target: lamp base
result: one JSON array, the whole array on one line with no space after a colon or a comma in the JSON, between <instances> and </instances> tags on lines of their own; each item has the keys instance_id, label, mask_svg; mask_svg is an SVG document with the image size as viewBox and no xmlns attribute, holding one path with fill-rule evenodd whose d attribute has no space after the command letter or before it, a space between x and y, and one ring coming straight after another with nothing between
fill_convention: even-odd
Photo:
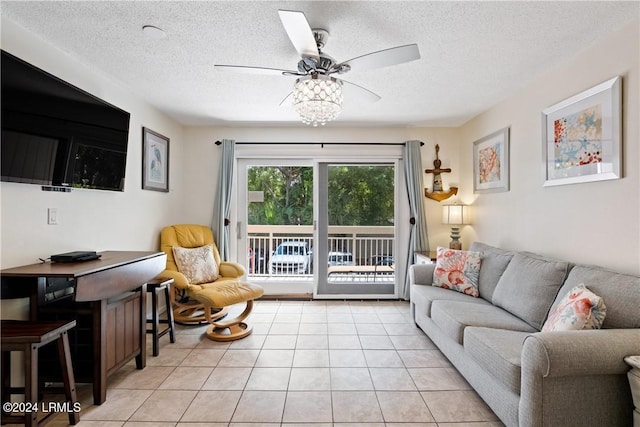
<instances>
[{"instance_id":1,"label":"lamp base","mask_svg":"<svg viewBox=\"0 0 640 427\"><path fill-rule=\"evenodd\" d=\"M460 238L459 227L452 227L451 230L451 234L450 236L452 240L449 244L449 248L455 250L460 250L462 249L462 245L458 238Z\"/></svg>"}]
</instances>

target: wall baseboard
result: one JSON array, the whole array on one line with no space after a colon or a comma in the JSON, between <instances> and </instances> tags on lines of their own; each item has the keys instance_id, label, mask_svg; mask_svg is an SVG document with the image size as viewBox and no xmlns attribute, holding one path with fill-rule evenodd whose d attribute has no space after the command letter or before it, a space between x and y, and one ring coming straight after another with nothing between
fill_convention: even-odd
<instances>
[{"instance_id":1,"label":"wall baseboard","mask_svg":"<svg viewBox=\"0 0 640 427\"><path fill-rule=\"evenodd\" d=\"M291 300L308 301L313 300L313 293L305 293L303 294L264 294L259 300Z\"/></svg>"}]
</instances>

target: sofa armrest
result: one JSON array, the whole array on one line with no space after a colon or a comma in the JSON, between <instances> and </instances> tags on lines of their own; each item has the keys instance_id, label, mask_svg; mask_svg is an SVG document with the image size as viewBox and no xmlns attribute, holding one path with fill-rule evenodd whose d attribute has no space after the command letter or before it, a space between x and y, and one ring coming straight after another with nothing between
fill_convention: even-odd
<instances>
[{"instance_id":1,"label":"sofa armrest","mask_svg":"<svg viewBox=\"0 0 640 427\"><path fill-rule=\"evenodd\" d=\"M522 349L521 390L518 413L519 425L523 427L562 426L583 426L587 421L579 416L568 418L568 410L572 414L588 414L588 424L595 426L631 426L633 403L626 373L629 368L624 361L625 356L640 352L640 329L609 329L597 330L535 333L525 338Z\"/></svg>"},{"instance_id":2,"label":"sofa armrest","mask_svg":"<svg viewBox=\"0 0 640 427\"><path fill-rule=\"evenodd\" d=\"M410 283L412 285L427 285L431 286L433 279L433 273L435 268L435 264L414 264L409 267Z\"/></svg>"},{"instance_id":3,"label":"sofa armrest","mask_svg":"<svg viewBox=\"0 0 640 427\"><path fill-rule=\"evenodd\" d=\"M522 370L531 370L544 377L557 377L570 376L620 374L626 373L629 369L623 360L626 356L640 354L640 329L606 329L600 330L542 332L530 335L524 340L522 355Z\"/></svg>"}]
</instances>

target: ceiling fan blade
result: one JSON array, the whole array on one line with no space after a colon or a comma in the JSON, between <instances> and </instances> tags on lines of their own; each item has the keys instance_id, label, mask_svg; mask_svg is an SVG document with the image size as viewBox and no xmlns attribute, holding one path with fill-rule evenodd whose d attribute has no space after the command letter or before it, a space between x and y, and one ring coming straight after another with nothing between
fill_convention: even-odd
<instances>
[{"instance_id":1,"label":"ceiling fan blade","mask_svg":"<svg viewBox=\"0 0 640 427\"><path fill-rule=\"evenodd\" d=\"M293 92L291 92L280 102L279 106L281 107L286 106L291 106L291 104L293 100Z\"/></svg>"},{"instance_id":2,"label":"ceiling fan blade","mask_svg":"<svg viewBox=\"0 0 640 427\"><path fill-rule=\"evenodd\" d=\"M263 67L240 66L234 65L214 65L215 68L221 71L228 71L247 74L275 75L298 75L298 71L269 68Z\"/></svg>"},{"instance_id":3,"label":"ceiling fan blade","mask_svg":"<svg viewBox=\"0 0 640 427\"><path fill-rule=\"evenodd\" d=\"M382 98L375 93L363 87L347 81L340 79L343 83L344 100L349 103L355 99L358 102L362 102L373 103L378 101Z\"/></svg>"},{"instance_id":4,"label":"ceiling fan blade","mask_svg":"<svg viewBox=\"0 0 640 427\"><path fill-rule=\"evenodd\" d=\"M352 71L364 71L376 68L380 68L412 61L420 58L420 53L417 44L410 44L396 47L374 52L351 59L333 67L336 69L343 65L349 65Z\"/></svg>"},{"instance_id":5,"label":"ceiling fan blade","mask_svg":"<svg viewBox=\"0 0 640 427\"><path fill-rule=\"evenodd\" d=\"M279 15L283 25L289 37L295 48L301 57L308 57L319 58L319 54L316 42L311 28L303 12L284 10L279 10Z\"/></svg>"}]
</instances>

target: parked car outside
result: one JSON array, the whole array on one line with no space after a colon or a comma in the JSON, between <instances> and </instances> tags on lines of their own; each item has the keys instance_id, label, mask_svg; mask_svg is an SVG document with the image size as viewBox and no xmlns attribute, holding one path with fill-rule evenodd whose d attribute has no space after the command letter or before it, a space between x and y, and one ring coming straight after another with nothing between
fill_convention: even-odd
<instances>
[{"instance_id":1,"label":"parked car outside","mask_svg":"<svg viewBox=\"0 0 640 427\"><path fill-rule=\"evenodd\" d=\"M285 241L280 244L273 253L269 261L269 270L271 274L310 274L312 271L312 254L307 242L303 241Z\"/></svg>"},{"instance_id":2,"label":"parked car outside","mask_svg":"<svg viewBox=\"0 0 640 427\"><path fill-rule=\"evenodd\" d=\"M328 257L328 267L337 266L351 266L355 265L354 262L352 253L348 252L329 252Z\"/></svg>"},{"instance_id":3,"label":"parked car outside","mask_svg":"<svg viewBox=\"0 0 640 427\"><path fill-rule=\"evenodd\" d=\"M381 265L390 266L394 265L394 260L393 256L387 255L373 255L371 259L371 265Z\"/></svg>"}]
</instances>

